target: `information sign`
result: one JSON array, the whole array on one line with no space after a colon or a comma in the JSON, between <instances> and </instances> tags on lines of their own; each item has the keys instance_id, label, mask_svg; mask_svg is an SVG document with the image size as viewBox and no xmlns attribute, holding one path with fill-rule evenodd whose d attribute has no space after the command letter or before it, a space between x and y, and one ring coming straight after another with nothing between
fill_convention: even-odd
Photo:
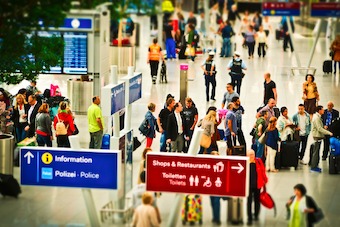
<instances>
[{"instance_id":1,"label":"information sign","mask_svg":"<svg viewBox=\"0 0 340 227\"><path fill-rule=\"evenodd\" d=\"M146 186L148 191L169 192L192 194L205 194L223 196L248 197L249 173L249 161L247 157L235 156L216 157L199 155L200 156L195 156L171 154L162 154L148 153L146 161Z\"/></svg>"},{"instance_id":2,"label":"information sign","mask_svg":"<svg viewBox=\"0 0 340 227\"><path fill-rule=\"evenodd\" d=\"M98 150L80 150L53 148L32 147L25 147L20 149L20 163L21 185L51 186L70 187L83 188L116 189L118 188L118 180L120 164L120 151Z\"/></svg>"},{"instance_id":3,"label":"information sign","mask_svg":"<svg viewBox=\"0 0 340 227\"><path fill-rule=\"evenodd\" d=\"M299 16L300 14L300 3L298 2L263 2L262 5L262 12L263 16Z\"/></svg>"},{"instance_id":4,"label":"information sign","mask_svg":"<svg viewBox=\"0 0 340 227\"><path fill-rule=\"evenodd\" d=\"M140 73L136 75L135 75L129 79L129 104L130 104L136 101L142 97L142 74Z\"/></svg>"},{"instance_id":5,"label":"information sign","mask_svg":"<svg viewBox=\"0 0 340 227\"><path fill-rule=\"evenodd\" d=\"M311 16L316 17L336 17L336 18L340 17L340 2L324 2L320 3L311 3Z\"/></svg>"}]
</instances>

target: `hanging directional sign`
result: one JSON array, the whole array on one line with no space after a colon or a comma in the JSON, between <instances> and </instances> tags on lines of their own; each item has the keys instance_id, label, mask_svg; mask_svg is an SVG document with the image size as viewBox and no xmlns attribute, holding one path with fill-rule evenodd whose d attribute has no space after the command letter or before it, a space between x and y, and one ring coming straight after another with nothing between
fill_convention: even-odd
<instances>
[{"instance_id":1,"label":"hanging directional sign","mask_svg":"<svg viewBox=\"0 0 340 227\"><path fill-rule=\"evenodd\" d=\"M224 196L247 197L248 195L249 173L249 161L248 157L234 156L213 156L203 155L195 156L171 154L171 153L162 154L152 152L147 154L146 169L146 186L148 191L168 192L172 192L190 194L204 194Z\"/></svg>"},{"instance_id":2,"label":"hanging directional sign","mask_svg":"<svg viewBox=\"0 0 340 227\"><path fill-rule=\"evenodd\" d=\"M22 147L20 153L20 157L21 185L51 186L72 187L83 188L114 189L118 189L118 175L120 163L120 151L100 150L79 150L55 148L31 147Z\"/></svg>"},{"instance_id":3,"label":"hanging directional sign","mask_svg":"<svg viewBox=\"0 0 340 227\"><path fill-rule=\"evenodd\" d=\"M320 3L311 3L311 16L316 17L334 17L339 18L340 16L340 2L324 2Z\"/></svg>"},{"instance_id":4,"label":"hanging directional sign","mask_svg":"<svg viewBox=\"0 0 340 227\"><path fill-rule=\"evenodd\" d=\"M266 2L262 3L262 14L265 16L299 16L300 14L300 3L298 2Z\"/></svg>"}]
</instances>

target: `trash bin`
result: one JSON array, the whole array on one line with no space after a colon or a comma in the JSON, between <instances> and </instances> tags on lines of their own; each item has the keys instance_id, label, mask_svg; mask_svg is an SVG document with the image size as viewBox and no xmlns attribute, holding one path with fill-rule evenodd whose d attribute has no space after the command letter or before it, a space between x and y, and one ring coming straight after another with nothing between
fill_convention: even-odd
<instances>
[{"instance_id":1,"label":"trash bin","mask_svg":"<svg viewBox=\"0 0 340 227\"><path fill-rule=\"evenodd\" d=\"M0 137L0 173L13 175L13 159L14 141L14 136L9 134L1 134Z\"/></svg>"},{"instance_id":2,"label":"trash bin","mask_svg":"<svg viewBox=\"0 0 340 227\"><path fill-rule=\"evenodd\" d=\"M71 79L67 81L67 89L68 93L67 94L71 101L72 111L77 114L82 115L86 115L88 107L92 104L93 90L93 82L92 80L88 81L82 81L79 79L75 80Z\"/></svg>"}]
</instances>

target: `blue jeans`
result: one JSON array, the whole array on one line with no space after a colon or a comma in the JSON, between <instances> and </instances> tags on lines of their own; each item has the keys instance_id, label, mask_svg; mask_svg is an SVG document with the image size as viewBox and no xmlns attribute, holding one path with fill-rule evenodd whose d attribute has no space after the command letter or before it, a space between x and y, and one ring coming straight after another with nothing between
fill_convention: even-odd
<instances>
[{"instance_id":1,"label":"blue jeans","mask_svg":"<svg viewBox=\"0 0 340 227\"><path fill-rule=\"evenodd\" d=\"M104 131L100 130L96 132L90 132L90 141L89 148L92 149L101 149L102 142L103 132Z\"/></svg>"},{"instance_id":2,"label":"blue jeans","mask_svg":"<svg viewBox=\"0 0 340 227\"><path fill-rule=\"evenodd\" d=\"M264 151L264 146L265 148L264 144L259 143L259 142L257 139L256 142L257 146L256 157L261 158L263 157Z\"/></svg>"},{"instance_id":3,"label":"blue jeans","mask_svg":"<svg viewBox=\"0 0 340 227\"><path fill-rule=\"evenodd\" d=\"M38 134L37 136L37 140L38 146L43 146L43 148L46 144L47 147L52 147L52 142L50 136L43 136Z\"/></svg>"},{"instance_id":4,"label":"blue jeans","mask_svg":"<svg viewBox=\"0 0 340 227\"><path fill-rule=\"evenodd\" d=\"M16 128L16 133L17 141L18 143L22 141L22 140L26 138L26 130L25 132L24 127L18 126Z\"/></svg>"},{"instance_id":5,"label":"blue jeans","mask_svg":"<svg viewBox=\"0 0 340 227\"><path fill-rule=\"evenodd\" d=\"M163 131L162 135L161 133L160 142L160 151L162 152L166 152L166 144L167 132L165 131Z\"/></svg>"},{"instance_id":6,"label":"blue jeans","mask_svg":"<svg viewBox=\"0 0 340 227\"><path fill-rule=\"evenodd\" d=\"M175 41L171 38L167 38L166 40L166 44L167 58L169 59L173 58L176 59L175 43Z\"/></svg>"},{"instance_id":7,"label":"blue jeans","mask_svg":"<svg viewBox=\"0 0 340 227\"><path fill-rule=\"evenodd\" d=\"M210 196L211 206L212 207L213 221L218 222L220 222L220 197Z\"/></svg>"},{"instance_id":8,"label":"blue jeans","mask_svg":"<svg viewBox=\"0 0 340 227\"><path fill-rule=\"evenodd\" d=\"M231 45L230 38L223 38L223 42L222 46L221 57L229 57L231 54Z\"/></svg>"}]
</instances>

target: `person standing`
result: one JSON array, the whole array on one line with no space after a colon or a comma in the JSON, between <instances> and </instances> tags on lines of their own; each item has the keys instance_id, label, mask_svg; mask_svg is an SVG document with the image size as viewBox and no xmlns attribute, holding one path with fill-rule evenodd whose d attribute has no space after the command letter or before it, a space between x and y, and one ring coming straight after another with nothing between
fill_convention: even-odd
<instances>
[{"instance_id":1,"label":"person standing","mask_svg":"<svg viewBox=\"0 0 340 227\"><path fill-rule=\"evenodd\" d=\"M263 31L263 26L260 26L259 29L256 34L257 38L258 46L258 56L260 57L262 57L260 56L265 57L266 53L266 48L267 36L264 30Z\"/></svg>"},{"instance_id":2,"label":"person standing","mask_svg":"<svg viewBox=\"0 0 340 227\"><path fill-rule=\"evenodd\" d=\"M37 140L38 146L43 146L52 147L52 138L53 140L52 131L52 127L51 129L52 122L49 113L49 108L47 103L43 103L39 108L38 112L36 116L35 127L35 131L37 135Z\"/></svg>"},{"instance_id":3,"label":"person standing","mask_svg":"<svg viewBox=\"0 0 340 227\"><path fill-rule=\"evenodd\" d=\"M89 148L92 149L99 149L101 148L103 133L104 122L101 109L99 106L101 101L99 96L96 96L92 98L92 104L88 109L87 114L89 131L90 135L90 141Z\"/></svg>"},{"instance_id":4,"label":"person standing","mask_svg":"<svg viewBox=\"0 0 340 227\"><path fill-rule=\"evenodd\" d=\"M227 106L228 111L226 115L225 128L226 128L225 133L225 135L227 139L227 153L229 156L232 152L232 148L236 143L237 124L237 121L235 113L233 112L234 106L234 105L231 101Z\"/></svg>"},{"instance_id":5,"label":"person standing","mask_svg":"<svg viewBox=\"0 0 340 227\"><path fill-rule=\"evenodd\" d=\"M18 94L16 97L16 103L13 109L13 113L12 117L14 124L14 125L16 132L16 141L19 142L20 142L27 137L26 136L25 127L28 125L27 118L28 111L30 107L29 105L22 94Z\"/></svg>"},{"instance_id":6,"label":"person standing","mask_svg":"<svg viewBox=\"0 0 340 227\"><path fill-rule=\"evenodd\" d=\"M281 115L278 119L278 123L277 121L278 126L277 127L280 133L280 137L281 141L289 141L293 140L293 137L295 125L294 125L292 120L288 115L288 111L287 107L282 107L281 110Z\"/></svg>"},{"instance_id":7,"label":"person standing","mask_svg":"<svg viewBox=\"0 0 340 227\"><path fill-rule=\"evenodd\" d=\"M216 100L215 97L216 79L215 63L213 59L213 58L215 54L212 50L211 52L210 50L208 58L201 64L201 67L204 72L205 81L206 91L206 101L209 102L209 98L214 101ZM210 93L210 83L212 85L211 96Z\"/></svg>"},{"instance_id":8,"label":"person standing","mask_svg":"<svg viewBox=\"0 0 340 227\"><path fill-rule=\"evenodd\" d=\"M332 101L329 101L327 104L327 109L324 110L324 114L322 114L322 121L323 119L324 128L328 130L333 120L338 118L339 116L339 111L338 111L334 109L334 105ZM323 141L324 141L324 148L323 153L322 160L326 160L328 156L330 145L330 140L329 142L330 137L327 135L326 135Z\"/></svg>"},{"instance_id":9,"label":"person standing","mask_svg":"<svg viewBox=\"0 0 340 227\"><path fill-rule=\"evenodd\" d=\"M265 78L264 85L264 105L266 105L271 98L274 99L277 104L277 95L276 84L275 82L271 80L271 74L268 72L267 71L264 75L264 80Z\"/></svg>"},{"instance_id":10,"label":"person standing","mask_svg":"<svg viewBox=\"0 0 340 227\"><path fill-rule=\"evenodd\" d=\"M147 64L148 62L150 64L151 74L153 84L156 84L157 77L158 73L159 61L160 57L164 62L164 58L163 56L161 47L158 45L157 40L155 37L153 40L153 44L149 46L148 60Z\"/></svg>"},{"instance_id":11,"label":"person standing","mask_svg":"<svg viewBox=\"0 0 340 227\"><path fill-rule=\"evenodd\" d=\"M211 204L212 212L213 219L212 220L213 224L220 225L221 225L220 212L221 208L220 203L221 197L219 196L210 196L210 200ZM220 154L216 151L213 151L209 154L214 155L218 155Z\"/></svg>"},{"instance_id":12,"label":"person standing","mask_svg":"<svg viewBox=\"0 0 340 227\"><path fill-rule=\"evenodd\" d=\"M153 114L155 111L156 105L153 103L149 103L148 106L148 110L146 114L145 115L145 119L147 119L149 125L149 129L150 129L146 136L146 147L151 147L153 140L156 136L155 128L156 126L156 119Z\"/></svg>"},{"instance_id":13,"label":"person standing","mask_svg":"<svg viewBox=\"0 0 340 227\"><path fill-rule=\"evenodd\" d=\"M278 141L280 140L279 136L279 132L277 128L276 127L277 118L275 117L271 117L273 118L270 118L269 124L267 128L267 139L265 143L266 145L267 154L266 159L266 171L277 172L279 171L275 168L275 160L276 154L278 150Z\"/></svg>"},{"instance_id":14,"label":"person standing","mask_svg":"<svg viewBox=\"0 0 340 227\"><path fill-rule=\"evenodd\" d=\"M210 110L208 110L208 112L204 118L203 119L201 125L199 125L203 130L202 134L204 134L204 138L202 135L201 142L200 140L201 145L200 149L199 154L206 154L206 153L210 154L212 150L211 147L212 138L215 133L216 115L216 111L212 109ZM203 147L202 144L202 140L204 140L205 139L210 140L210 144L209 147Z\"/></svg>"},{"instance_id":15,"label":"person standing","mask_svg":"<svg viewBox=\"0 0 340 227\"><path fill-rule=\"evenodd\" d=\"M314 141L314 144L312 152L311 163L311 171L313 172L317 172L321 173L322 169L318 167L319 161L320 158L319 153L321 142L325 137L325 135L329 135L331 136L334 134L329 131L325 129L322 120L321 116L325 113L324 112L323 106L318 105L316 109L317 112L313 115L312 122L312 127L311 129Z\"/></svg>"},{"instance_id":16,"label":"person standing","mask_svg":"<svg viewBox=\"0 0 340 227\"><path fill-rule=\"evenodd\" d=\"M160 142L160 151L162 152L166 152L166 148L167 132L168 119L170 112L171 114L175 105L175 100L171 97L169 97L166 101L166 108L164 108L161 110L157 119L157 123L159 128L159 132L161 133Z\"/></svg>"},{"instance_id":17,"label":"person standing","mask_svg":"<svg viewBox=\"0 0 340 227\"><path fill-rule=\"evenodd\" d=\"M166 49L167 59L176 59L176 55L175 46L176 48L175 41L175 31L173 31L172 21L170 19L167 24L166 23L164 27L165 37L165 41Z\"/></svg>"},{"instance_id":18,"label":"person standing","mask_svg":"<svg viewBox=\"0 0 340 227\"><path fill-rule=\"evenodd\" d=\"M268 181L268 179L265 172L265 168L263 163L261 159L255 157L255 154L254 150L249 150L247 151L247 155L249 158L250 165L249 188L249 195L247 199L247 212L248 220L247 225L252 225L253 218L255 221L259 221L260 205L260 194L261 188L263 188ZM252 205L253 201L255 205L254 208L255 208L254 212L254 219L253 217L252 209Z\"/></svg>"},{"instance_id":19,"label":"person standing","mask_svg":"<svg viewBox=\"0 0 340 227\"><path fill-rule=\"evenodd\" d=\"M236 135L240 145L244 145L246 148L246 143L244 135L242 129L242 115L244 114L244 110L243 106L241 106L240 98L238 97L233 97L231 101L234 105L233 112L235 113L237 122L237 131Z\"/></svg>"},{"instance_id":20,"label":"person standing","mask_svg":"<svg viewBox=\"0 0 340 227\"><path fill-rule=\"evenodd\" d=\"M248 59L254 58L255 43L256 33L253 26L251 25L249 25L247 31L245 33L244 41L248 48Z\"/></svg>"},{"instance_id":21,"label":"person standing","mask_svg":"<svg viewBox=\"0 0 340 227\"><path fill-rule=\"evenodd\" d=\"M154 206L152 206L153 202L153 197L151 193L149 192L145 192L142 197L142 204L137 207L134 212L132 224L133 227L144 227L148 226L159 227L160 225L160 221L159 223L157 212Z\"/></svg>"},{"instance_id":22,"label":"person standing","mask_svg":"<svg viewBox=\"0 0 340 227\"><path fill-rule=\"evenodd\" d=\"M231 51L232 47L231 40L232 36L235 34L232 27L231 26L230 22L227 20L225 23L225 25L221 32L222 34L223 43L222 44L222 48L221 52L220 57L230 57L231 55Z\"/></svg>"},{"instance_id":23,"label":"person standing","mask_svg":"<svg viewBox=\"0 0 340 227\"><path fill-rule=\"evenodd\" d=\"M187 131L185 127L183 115L181 114L183 110L183 105L179 102L177 102L174 106L174 112L169 114L168 118L167 127L167 143L171 143L171 148L172 152L179 152L179 153L183 152L184 144L184 140L188 140L187 133Z\"/></svg>"},{"instance_id":24,"label":"person standing","mask_svg":"<svg viewBox=\"0 0 340 227\"><path fill-rule=\"evenodd\" d=\"M189 18L188 16L187 23L188 25L191 24L195 27L197 26L197 20L193 12L191 10L189 13Z\"/></svg>"},{"instance_id":25,"label":"person standing","mask_svg":"<svg viewBox=\"0 0 340 227\"><path fill-rule=\"evenodd\" d=\"M230 70L229 74L231 77L231 83L235 89L236 85L237 87L237 92L240 96L241 84L242 86L242 80L245 74L244 75L243 70L246 70L247 68L243 60L240 58L241 54L237 51L234 52L234 57L228 64L227 69Z\"/></svg>"},{"instance_id":26,"label":"person standing","mask_svg":"<svg viewBox=\"0 0 340 227\"><path fill-rule=\"evenodd\" d=\"M293 123L298 127L294 130L297 130L299 133L300 138L299 147L299 155L300 163L302 164L306 164L303 160L306 148L308 137L310 133L311 129L311 123L309 114L305 111L305 108L303 104L299 104L298 108L298 112L292 117Z\"/></svg>"},{"instance_id":27,"label":"person standing","mask_svg":"<svg viewBox=\"0 0 340 227\"><path fill-rule=\"evenodd\" d=\"M267 124L268 124L271 117L275 117L274 106L275 108L276 102L274 98L270 98L268 101L267 105L265 106L261 109L260 109L256 115L256 118L259 118L260 117L262 112L264 111L268 112L266 119L265 119Z\"/></svg>"},{"instance_id":28,"label":"person standing","mask_svg":"<svg viewBox=\"0 0 340 227\"><path fill-rule=\"evenodd\" d=\"M58 147L63 147L70 148L70 142L68 137L74 133L75 129L74 123L73 119L72 114L68 113L67 108L67 102L64 101L60 103L59 108L60 109L58 113L54 118L54 123L53 121L54 129L56 130L57 143ZM60 135L57 131L57 127L56 127L58 122L62 122L65 126L66 128L66 134Z\"/></svg>"},{"instance_id":29,"label":"person standing","mask_svg":"<svg viewBox=\"0 0 340 227\"><path fill-rule=\"evenodd\" d=\"M267 125L266 120L267 118L268 120L268 111L263 110L263 111L260 112L260 116L257 119L255 125L255 141L257 146L256 157L261 158L263 158L265 146L258 141L261 136L265 131L269 122L269 120Z\"/></svg>"},{"instance_id":30,"label":"person standing","mask_svg":"<svg viewBox=\"0 0 340 227\"><path fill-rule=\"evenodd\" d=\"M36 97L35 95L30 95L28 98L28 103L30 106L27 116L28 122L28 124L25 128L26 134L27 132L27 137L30 138L34 136L35 134L35 126L36 116L40 107L40 104L37 102Z\"/></svg>"},{"instance_id":31,"label":"person standing","mask_svg":"<svg viewBox=\"0 0 340 227\"><path fill-rule=\"evenodd\" d=\"M330 49L332 52L333 50L333 55L332 59L334 62L334 74L336 74L336 65L338 62L338 67L340 72L340 35L338 34L335 39L332 43Z\"/></svg>"},{"instance_id":32,"label":"person standing","mask_svg":"<svg viewBox=\"0 0 340 227\"><path fill-rule=\"evenodd\" d=\"M312 119L314 112L315 114L316 108L316 104L318 100L319 102L319 95L316 83L314 81L314 76L310 74L307 74L305 78L305 82L303 84L303 95L302 99L304 100L304 105L306 110L310 115L311 119Z\"/></svg>"},{"instance_id":33,"label":"person standing","mask_svg":"<svg viewBox=\"0 0 340 227\"><path fill-rule=\"evenodd\" d=\"M307 191L304 185L302 184L298 184L294 186L294 193L295 195L290 198L286 205L288 209L290 214L288 227L301 227L305 226L308 227L312 227L314 226L313 221L313 213L316 212L317 208L318 208L313 198L307 195Z\"/></svg>"},{"instance_id":34,"label":"person standing","mask_svg":"<svg viewBox=\"0 0 340 227\"><path fill-rule=\"evenodd\" d=\"M192 138L195 127L198 121L198 111L194 104L193 103L192 99L189 97L188 96L185 100L185 106L183 109L184 124L187 131L188 140L186 141L185 152L187 152Z\"/></svg>"}]
</instances>

